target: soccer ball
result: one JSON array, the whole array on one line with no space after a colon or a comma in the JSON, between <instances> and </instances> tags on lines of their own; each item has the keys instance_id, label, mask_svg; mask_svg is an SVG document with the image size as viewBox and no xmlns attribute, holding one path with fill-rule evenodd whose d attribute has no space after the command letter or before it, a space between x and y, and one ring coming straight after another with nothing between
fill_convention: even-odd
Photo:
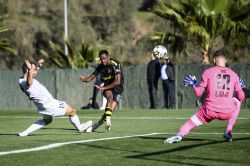
<instances>
[{"instance_id":1,"label":"soccer ball","mask_svg":"<svg viewBox=\"0 0 250 166\"><path fill-rule=\"evenodd\" d=\"M160 60L164 59L164 58L167 54L167 50L164 46L160 45L159 45L155 47L152 52L155 58L158 59L162 59Z\"/></svg>"}]
</instances>

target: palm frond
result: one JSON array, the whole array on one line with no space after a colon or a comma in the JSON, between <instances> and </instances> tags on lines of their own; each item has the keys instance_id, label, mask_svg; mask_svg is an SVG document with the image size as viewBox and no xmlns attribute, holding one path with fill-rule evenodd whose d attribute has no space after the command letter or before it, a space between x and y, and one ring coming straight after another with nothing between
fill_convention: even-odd
<instances>
[{"instance_id":1,"label":"palm frond","mask_svg":"<svg viewBox=\"0 0 250 166\"><path fill-rule=\"evenodd\" d=\"M206 15L217 15L224 12L226 7L225 3L226 4L228 4L228 1L230 0L203 0L201 6L203 10Z\"/></svg>"},{"instance_id":2,"label":"palm frond","mask_svg":"<svg viewBox=\"0 0 250 166\"><path fill-rule=\"evenodd\" d=\"M8 17L4 15L0 15L0 32L3 32L11 30L12 28L10 25L6 24L7 18Z\"/></svg>"},{"instance_id":3,"label":"palm frond","mask_svg":"<svg viewBox=\"0 0 250 166\"><path fill-rule=\"evenodd\" d=\"M211 49L215 44L219 42L236 47L247 48L249 47L250 30L250 10L249 3L250 5L250 0L201 0L175 0L175 3L164 3L160 0L156 2L158 2L151 11L157 15L169 21L171 25L173 25L173 34L166 32L168 31L160 32L156 32L148 36L148 39L153 40L160 40L165 43L171 45L172 53L175 54L178 52L188 55L188 50L189 42L196 44L198 49L203 51L204 55L209 57L209 53Z\"/></svg>"},{"instance_id":4,"label":"palm frond","mask_svg":"<svg viewBox=\"0 0 250 166\"><path fill-rule=\"evenodd\" d=\"M43 50L39 51L48 58L55 64L59 67L62 68L63 68L63 66L57 59L50 56Z\"/></svg>"},{"instance_id":5,"label":"palm frond","mask_svg":"<svg viewBox=\"0 0 250 166\"><path fill-rule=\"evenodd\" d=\"M55 50L58 55L60 55L61 58L65 60L63 61L65 61L67 66L70 67L71 63L71 62L70 58L66 55L65 54L62 50L55 45L51 40L50 43L51 47Z\"/></svg>"},{"instance_id":6,"label":"palm frond","mask_svg":"<svg viewBox=\"0 0 250 166\"><path fill-rule=\"evenodd\" d=\"M158 1L160 2L159 4L154 6L153 9L150 9L151 12L165 19L169 20L178 24L178 26L184 27L188 24L187 23L182 17L181 14L178 13L182 13L182 10L181 10L178 12L176 12L176 11L172 9L167 6L164 5L162 1ZM175 8L176 10L179 8Z\"/></svg>"},{"instance_id":7,"label":"palm frond","mask_svg":"<svg viewBox=\"0 0 250 166\"><path fill-rule=\"evenodd\" d=\"M11 44L11 43L8 39L4 38L0 38L0 50L7 52L10 52L14 54L15 55L17 55L17 52Z\"/></svg>"}]
</instances>

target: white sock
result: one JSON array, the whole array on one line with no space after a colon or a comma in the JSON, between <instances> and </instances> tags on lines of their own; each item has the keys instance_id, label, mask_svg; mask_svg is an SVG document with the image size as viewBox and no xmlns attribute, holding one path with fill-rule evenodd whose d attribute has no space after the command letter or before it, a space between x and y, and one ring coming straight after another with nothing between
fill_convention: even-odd
<instances>
[{"instance_id":1,"label":"white sock","mask_svg":"<svg viewBox=\"0 0 250 166\"><path fill-rule=\"evenodd\" d=\"M69 116L71 122L79 131L81 128L81 124L79 119L77 115L77 114L74 116Z\"/></svg>"},{"instance_id":2,"label":"white sock","mask_svg":"<svg viewBox=\"0 0 250 166\"><path fill-rule=\"evenodd\" d=\"M101 108L105 108L107 103L107 100L103 95L102 99L102 103Z\"/></svg>"},{"instance_id":3,"label":"white sock","mask_svg":"<svg viewBox=\"0 0 250 166\"><path fill-rule=\"evenodd\" d=\"M33 124L26 130L23 132L26 136L27 135L32 132L41 128L46 125L43 119L41 119L37 121Z\"/></svg>"},{"instance_id":4,"label":"white sock","mask_svg":"<svg viewBox=\"0 0 250 166\"><path fill-rule=\"evenodd\" d=\"M106 118L106 123L110 123L110 118L108 118L107 120Z\"/></svg>"}]
</instances>

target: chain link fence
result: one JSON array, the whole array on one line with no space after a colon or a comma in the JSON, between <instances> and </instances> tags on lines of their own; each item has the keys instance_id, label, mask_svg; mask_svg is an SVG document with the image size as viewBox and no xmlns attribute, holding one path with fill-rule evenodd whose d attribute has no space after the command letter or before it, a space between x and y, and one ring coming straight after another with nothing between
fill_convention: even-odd
<instances>
[{"instance_id":1,"label":"chain link fence","mask_svg":"<svg viewBox=\"0 0 250 166\"><path fill-rule=\"evenodd\" d=\"M88 83L84 83L79 80L81 75L87 77L93 73L94 69L41 69L36 77L37 80L45 86L54 97L56 99L63 101L77 109L87 105L93 94L95 80ZM123 67L124 81L124 91L117 108L120 109L148 109L150 105L149 95L147 83L147 67ZM2 79L0 79L0 91L1 95L0 100L0 110L19 110L36 109L35 105L31 102L25 94L19 89L18 78L22 76L22 71L17 71L1 70L0 75ZM181 65L175 64L175 79L176 77L174 88L174 109L198 109L195 102L200 99L200 97L196 97L194 93L193 88L184 86L183 83L184 78L188 75L196 76L198 82L200 82L202 73L207 69L214 66L212 64L208 65ZM237 73L245 82L246 88L250 88L250 84L248 82L250 81L249 74L250 63L238 63L230 64L227 66ZM159 110L164 106L164 95L162 86L162 82L159 78L157 96L158 96ZM242 108L250 108L250 103L249 99L245 99L242 103ZM101 106L102 96L101 91L97 96L97 103Z\"/></svg>"}]
</instances>

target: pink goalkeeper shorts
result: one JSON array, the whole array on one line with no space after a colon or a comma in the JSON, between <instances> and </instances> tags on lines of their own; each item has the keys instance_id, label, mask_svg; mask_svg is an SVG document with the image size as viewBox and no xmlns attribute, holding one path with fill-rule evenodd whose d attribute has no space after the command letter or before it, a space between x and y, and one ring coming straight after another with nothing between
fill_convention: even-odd
<instances>
[{"instance_id":1,"label":"pink goalkeeper shorts","mask_svg":"<svg viewBox=\"0 0 250 166\"><path fill-rule=\"evenodd\" d=\"M222 120L226 120L230 118L231 118L235 111L229 113L227 113L215 112L209 109L204 108L204 106L202 106L196 113L196 115L200 122L204 123L208 123L212 121L214 119ZM236 110L238 107L238 103L235 99L235 103L234 105L235 109L233 110Z\"/></svg>"}]
</instances>

